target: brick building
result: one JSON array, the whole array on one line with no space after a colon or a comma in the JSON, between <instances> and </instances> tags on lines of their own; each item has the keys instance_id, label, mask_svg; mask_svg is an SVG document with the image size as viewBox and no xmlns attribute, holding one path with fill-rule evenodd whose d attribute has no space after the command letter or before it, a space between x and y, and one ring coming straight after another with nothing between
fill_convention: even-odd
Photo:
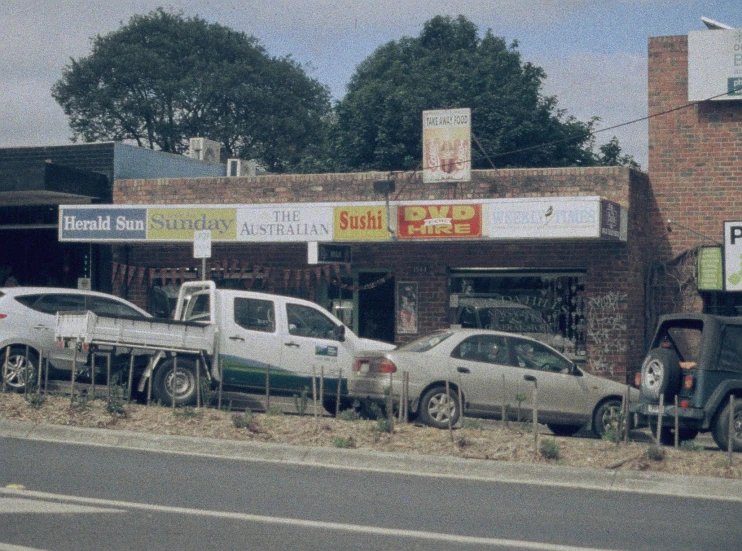
<instances>
[{"instance_id":1,"label":"brick building","mask_svg":"<svg viewBox=\"0 0 742 551\"><path fill-rule=\"evenodd\" d=\"M267 175L250 177L126 180L115 181L111 211L132 221L138 216L149 224L149 233L115 234L113 291L155 311L162 307L160 301L183 280L200 277L200 261L194 258L193 231L230 211L240 232L222 239L213 231L212 255L207 264L208 276L226 287L259 289L311 298L334 312L360 335L398 342L453 323L470 324L469 315L482 305L508 307L504 320L478 319L477 323L555 337L560 347L592 371L621 380L639 365L644 351L644 275L651 251L646 245L649 184L646 174L622 167L538 169L473 171L471 183L424 184L420 173L393 174L394 188L387 201L373 183L390 178L388 173L300 175ZM350 246L351 260L314 264L308 257L312 239ZM457 212L472 212L482 217L461 225L465 233L460 240L432 227L442 215L455 220ZM63 214L78 222L87 215L91 221L107 219L109 210L65 210ZM367 226L355 233L342 233L344 212ZM328 226L334 234L313 238L312 229ZM414 323L409 326L404 316L406 306L414 313ZM414 227L417 213L425 211L426 222ZM64 239L87 239L85 233L63 235ZM290 223L297 229L278 230L278 225ZM274 223L264 223L269 212Z\"/></svg>"},{"instance_id":2,"label":"brick building","mask_svg":"<svg viewBox=\"0 0 742 551\"><path fill-rule=\"evenodd\" d=\"M705 95L706 101L692 100L693 90L689 85L689 67L710 63L707 56L716 52L699 52L699 58L689 57L689 39L718 40L728 36L732 42L739 31L710 30L683 36L649 38L648 54L649 174L651 178L650 224L648 229L654 237L653 248L658 252L649 270L648 280L653 299L650 304L653 314L674 311L705 311L737 315L742 302L740 293L724 291L721 284L706 286L698 280L698 259L705 246L719 250L724 240L723 221L742 219L742 197L740 185L742 178L742 100L721 94L727 92L726 80ZM727 65L735 65L732 49ZM734 69L730 68L722 77L731 76Z\"/></svg>"}]
</instances>

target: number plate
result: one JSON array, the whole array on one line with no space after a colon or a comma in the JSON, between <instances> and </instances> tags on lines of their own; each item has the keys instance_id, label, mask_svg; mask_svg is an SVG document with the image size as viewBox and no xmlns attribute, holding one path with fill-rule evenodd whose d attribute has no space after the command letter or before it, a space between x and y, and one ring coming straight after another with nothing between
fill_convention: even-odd
<instances>
[{"instance_id":1,"label":"number plate","mask_svg":"<svg viewBox=\"0 0 742 551\"><path fill-rule=\"evenodd\" d=\"M647 412L650 413L655 414L659 414L659 406L657 405L648 405L647 408Z\"/></svg>"}]
</instances>

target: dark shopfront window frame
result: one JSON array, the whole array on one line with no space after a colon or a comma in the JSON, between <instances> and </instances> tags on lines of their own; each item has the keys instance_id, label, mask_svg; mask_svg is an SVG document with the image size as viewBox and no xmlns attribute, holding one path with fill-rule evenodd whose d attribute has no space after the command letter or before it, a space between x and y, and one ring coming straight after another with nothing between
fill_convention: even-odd
<instances>
[{"instance_id":1,"label":"dark shopfront window frame","mask_svg":"<svg viewBox=\"0 0 742 551\"><path fill-rule=\"evenodd\" d=\"M493 329L526 334L543 341L576 360L585 359L585 332L586 328L584 290L586 270L518 270L455 268L450 270L451 323L472 326L487 326Z\"/></svg>"}]
</instances>

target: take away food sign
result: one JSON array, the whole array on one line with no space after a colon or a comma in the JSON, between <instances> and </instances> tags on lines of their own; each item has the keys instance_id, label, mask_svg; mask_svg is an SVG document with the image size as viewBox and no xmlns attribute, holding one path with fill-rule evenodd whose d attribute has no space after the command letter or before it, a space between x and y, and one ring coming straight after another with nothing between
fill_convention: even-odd
<instances>
[{"instance_id":1,"label":"take away food sign","mask_svg":"<svg viewBox=\"0 0 742 551\"><path fill-rule=\"evenodd\" d=\"M457 109L423 111L423 183L431 183L451 181L471 181L471 110L467 108Z\"/></svg>"}]
</instances>

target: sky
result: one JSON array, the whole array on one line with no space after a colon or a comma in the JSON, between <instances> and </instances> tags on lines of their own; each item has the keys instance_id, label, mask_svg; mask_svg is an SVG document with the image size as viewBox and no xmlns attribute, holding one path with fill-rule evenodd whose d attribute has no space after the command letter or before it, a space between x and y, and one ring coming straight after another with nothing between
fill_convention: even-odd
<instances>
[{"instance_id":1,"label":"sky","mask_svg":"<svg viewBox=\"0 0 742 551\"><path fill-rule=\"evenodd\" d=\"M622 148L647 170L647 124L643 121L612 130L608 128L647 116L647 45L649 37L679 35L705 28L701 15L735 27L742 27L742 11L738 0L447 0L205 0L3 0L0 4L0 107L0 147L13 147L70 144L72 135L61 107L52 99L50 89L72 57L77 60L90 54L91 38L119 29L135 14L146 14L161 6L229 27L256 37L271 56L291 56L305 67L308 75L329 86L334 99L340 100L357 65L386 42L419 35L425 22L437 15L464 15L484 33L488 29L509 43L516 40L523 59L545 69L544 94L557 96L559 109L583 122L599 116L597 146L616 136Z\"/></svg>"}]
</instances>

